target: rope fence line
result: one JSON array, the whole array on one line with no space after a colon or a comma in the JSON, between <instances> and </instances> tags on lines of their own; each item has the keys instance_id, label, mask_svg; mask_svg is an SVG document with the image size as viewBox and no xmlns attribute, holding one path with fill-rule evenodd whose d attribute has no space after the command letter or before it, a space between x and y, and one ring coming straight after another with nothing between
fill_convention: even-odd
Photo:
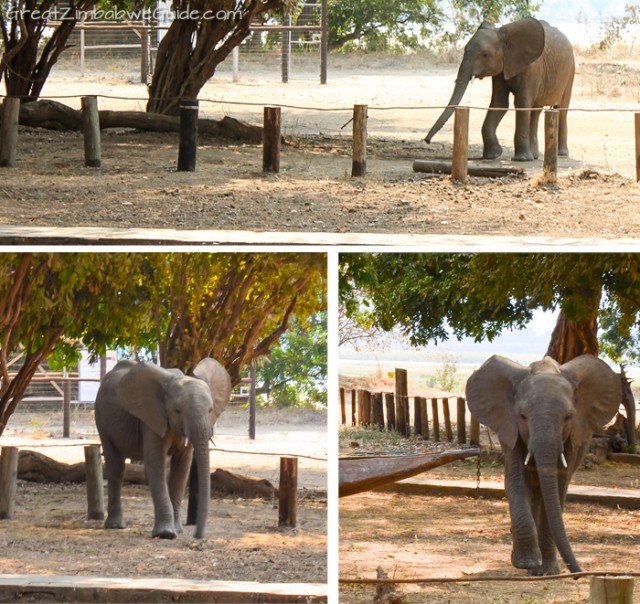
<instances>
[{"instance_id":1,"label":"rope fence line","mask_svg":"<svg viewBox=\"0 0 640 604\"><path fill-rule=\"evenodd\" d=\"M565 573L556 575L542 576L482 576L450 577L417 578L403 579L361 579L339 578L339 583L345 585L367 584L372 585L399 584L416 584L449 583L488 582L534 582L560 580L570 579L575 580L586 577L640 577L640 572L591 571L585 571L577 573Z\"/></svg>"},{"instance_id":2,"label":"rope fence line","mask_svg":"<svg viewBox=\"0 0 640 604\"><path fill-rule=\"evenodd\" d=\"M209 452L217 452L250 455L288 457L300 458L324 462L328 461L328 456L317 456L302 454L274 452L248 451L219 448L214 446L209 448ZM66 447L84 447L90 445L100 445L101 441L92 439L84 441L80 443L59 443L27 444L21 445L26 449L42 449Z\"/></svg>"},{"instance_id":3,"label":"rope fence line","mask_svg":"<svg viewBox=\"0 0 640 604\"><path fill-rule=\"evenodd\" d=\"M320 107L296 105L284 103L272 103L202 98L196 99L201 103L232 105L263 108L265 105L295 110L325 112L340 112L353 111L353 106L343 107ZM441 111L451 107L459 107L472 110L483 111L499 111L516 112L531 111L533 108L523 108L509 107L505 109L471 105L440 105L436 106L428 105L386 106L367 105L368 111L402 111L425 110L437 110ZM141 102L156 101L180 101L185 97L127 97L114 95L91 94L55 95L41 95L37 99L27 96L10 97L0 94L0 99L11 98L16 98L20 100L49 100L76 99L91 96L104 99ZM615 113L635 113L640 112L640 105L636 107L604 108L571 107L564 109L558 107L558 111L590 113L610 112ZM533 110L542 110L545 108L536 108Z\"/></svg>"}]
</instances>

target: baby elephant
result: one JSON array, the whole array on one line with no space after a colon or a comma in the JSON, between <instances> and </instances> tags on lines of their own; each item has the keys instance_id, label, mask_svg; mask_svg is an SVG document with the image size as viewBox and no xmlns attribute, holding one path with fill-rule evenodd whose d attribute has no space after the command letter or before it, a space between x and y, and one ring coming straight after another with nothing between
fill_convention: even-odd
<instances>
[{"instance_id":1,"label":"baby elephant","mask_svg":"<svg viewBox=\"0 0 640 604\"><path fill-rule=\"evenodd\" d=\"M195 367L192 378L175 369L168 370L149 363L119 362L102 380L95 403L95 418L104 453L108 490L108 514L104 528L125 528L121 505L121 491L125 467L125 459L143 460L154 504L155 519L152 536L162 538L174 538L181 532L180 509L194 452L197 467L199 490L195 537L203 538L208 514L210 487L209 441L212 435L214 423L229 401L232 381L223 366L212 358L205 358Z\"/></svg>"},{"instance_id":2,"label":"baby elephant","mask_svg":"<svg viewBox=\"0 0 640 604\"><path fill-rule=\"evenodd\" d=\"M512 563L515 567L529 570L531 575L558 574L559 568L556 558L556 547L572 573L582 571L569 544L562 517L569 481L587 452L593 431L599 429L615 415L621 400L620 377L605 363L592 355L582 355L562 365L549 357L525 367L501 356L491 356L469 379L465 388L470 411L478 421L497 432L505 458L505 486L510 510L513 544Z\"/></svg>"}]
</instances>

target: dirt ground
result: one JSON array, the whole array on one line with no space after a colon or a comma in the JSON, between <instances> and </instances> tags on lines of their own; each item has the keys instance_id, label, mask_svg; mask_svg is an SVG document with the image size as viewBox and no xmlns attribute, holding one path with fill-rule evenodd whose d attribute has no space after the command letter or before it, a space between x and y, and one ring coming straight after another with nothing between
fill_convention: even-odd
<instances>
[{"instance_id":1,"label":"dirt ground","mask_svg":"<svg viewBox=\"0 0 640 604\"><path fill-rule=\"evenodd\" d=\"M86 488L84 484L39 484L19 480L15 520L3 521L0 533L0 573L95 575L111 577L164 577L190 579L235 580L270 582L326 582L327 569L326 414L310 412L258 412L257 441L250 441L246 435L246 408L226 410L220 419L215 439L217 448L236 452L212 452L212 468L219 467L235 472L268 478L277 486L278 455L252 455L256 452L307 455L299 460L299 483L298 520L296 529L278 527L278 500L249 500L227 497L213 497L205 540L193 540L193 527L189 527L175 540L152 540L153 508L147 486L127 485L123 491L123 506L128 528L120 531L103 530L101 521L86 520ZM82 445L97 440L90 412L76 411L73 417L71 440L62 442L59 416L14 414L2 439L2 444L31 448L67 463L79 462L83 455Z\"/></svg>"},{"instance_id":2,"label":"dirt ground","mask_svg":"<svg viewBox=\"0 0 640 604\"><path fill-rule=\"evenodd\" d=\"M317 66L309 64L287 84L278 83L276 74L245 73L237 84L224 75L214 78L201 93L201 116L217 118L228 115L259 124L264 104L295 105L283 108L284 144L279 175L262 175L260 146L231 144L201 136L196 173L176 173L177 135L115 130L103 131L103 168L84 168L82 135L24 128L20 132L17 169L4 170L0 190L0 225L43 226L79 226L276 231L401 233L626 238L640 236L639 188L635 181L632 110L640 110L640 62L623 55L579 56L569 127L570 158L560 160L560 180L554 186L540 184L541 160L524 163L525 178L473 179L465 186L452 185L448 177L413 173L412 160L451 156L452 122L448 123L429 146L422 138L449 98L457 64L440 64L422 57L331 57L328 85L318 84ZM135 80L135 64L119 69L93 68L81 79L68 63L56 70L45 86L43 97L76 96L59 100L78 108L81 94L106 95L119 98L100 98L100 108L143 109L147 90ZM356 103L369 104L368 177L351 179L351 107ZM490 91L489 80L473 82L464 100L472 107L487 107ZM506 152L498 165L511 165L514 114L508 114L498 132ZM481 155L480 127L485 111L471 110L470 156L475 159Z\"/></svg>"}]
</instances>

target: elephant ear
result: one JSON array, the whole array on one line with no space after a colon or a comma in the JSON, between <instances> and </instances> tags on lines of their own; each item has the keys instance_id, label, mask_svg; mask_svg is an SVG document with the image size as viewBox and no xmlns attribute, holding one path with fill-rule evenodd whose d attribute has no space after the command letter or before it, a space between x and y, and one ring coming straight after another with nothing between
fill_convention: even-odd
<instances>
[{"instance_id":1,"label":"elephant ear","mask_svg":"<svg viewBox=\"0 0 640 604\"><path fill-rule=\"evenodd\" d=\"M615 416L622 401L622 388L620 378L605 362L594 356L586 354L575 358L561 366L561 374L575 386L575 402L577 417L576 427L572 433L572 442L573 446L579 446L589 441L594 431L602 427Z\"/></svg>"},{"instance_id":2,"label":"elephant ear","mask_svg":"<svg viewBox=\"0 0 640 604\"><path fill-rule=\"evenodd\" d=\"M214 408L213 423L226 407L229 401L231 392L231 380L229 375L225 368L217 361L211 358L205 358L199 362L193 371L193 376L207 383L211 392Z\"/></svg>"},{"instance_id":3,"label":"elephant ear","mask_svg":"<svg viewBox=\"0 0 640 604\"><path fill-rule=\"evenodd\" d=\"M529 369L506 358L494 355L472 374L466 384L466 397L470 411L479 422L489 427L497 433L501 441L512 450L515 446L519 435L514 411L515 393L520 382L531 373Z\"/></svg>"},{"instance_id":4,"label":"elephant ear","mask_svg":"<svg viewBox=\"0 0 640 604\"><path fill-rule=\"evenodd\" d=\"M120 404L130 413L139 419L161 437L165 436L168 426L168 422L165 398L166 390L169 383L183 376L182 371L175 369L168 370L146 362L141 362L134 367L120 380Z\"/></svg>"},{"instance_id":5,"label":"elephant ear","mask_svg":"<svg viewBox=\"0 0 640 604\"><path fill-rule=\"evenodd\" d=\"M545 32L541 23L534 18L528 17L506 25L500 28L498 32L503 42L504 56L503 74L506 80L513 78L541 56L545 45Z\"/></svg>"}]
</instances>

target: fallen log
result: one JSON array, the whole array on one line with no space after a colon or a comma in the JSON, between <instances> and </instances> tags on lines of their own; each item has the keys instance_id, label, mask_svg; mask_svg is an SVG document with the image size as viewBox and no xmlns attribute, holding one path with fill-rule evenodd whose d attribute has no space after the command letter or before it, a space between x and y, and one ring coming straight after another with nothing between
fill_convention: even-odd
<instances>
[{"instance_id":1,"label":"fallen log","mask_svg":"<svg viewBox=\"0 0 640 604\"><path fill-rule=\"evenodd\" d=\"M450 450L440 453L385 455L367 455L347 456L339 458L339 497L351 495L366 491L419 474L444 464L480 454L480 450L476 448Z\"/></svg>"},{"instance_id":2,"label":"fallen log","mask_svg":"<svg viewBox=\"0 0 640 604\"><path fill-rule=\"evenodd\" d=\"M47 483L81 483L86 481L85 463L67 464L53 459L36 451L22 449L19 453L18 466L18 478L32 482ZM278 490L266 479L236 474L222 469L216 469L211 475L211 492L227 494L243 498L263 498L270 499L277 496ZM147 484L144 466L139 463L126 463L125 468L125 482L136 484Z\"/></svg>"},{"instance_id":3,"label":"fallen log","mask_svg":"<svg viewBox=\"0 0 640 604\"><path fill-rule=\"evenodd\" d=\"M20 125L56 130L82 131L82 112L52 100L41 100L21 104L19 120ZM139 111L123 111L99 110L100 129L119 128L130 128L144 131L161 132L179 132L179 117ZM262 127L242 122L226 115L222 120L202 118L198 119L198 129L199 133L250 144L260 144L262 140Z\"/></svg>"},{"instance_id":4,"label":"fallen log","mask_svg":"<svg viewBox=\"0 0 640 604\"><path fill-rule=\"evenodd\" d=\"M524 176L525 172L523 168L515 167L496 167L473 165L469 164L467 170L468 175L482 177L500 177L512 175L520 176ZM413 163L413 172L437 174L451 174L452 166L450 162L437 161L433 160L415 160Z\"/></svg>"}]
</instances>

